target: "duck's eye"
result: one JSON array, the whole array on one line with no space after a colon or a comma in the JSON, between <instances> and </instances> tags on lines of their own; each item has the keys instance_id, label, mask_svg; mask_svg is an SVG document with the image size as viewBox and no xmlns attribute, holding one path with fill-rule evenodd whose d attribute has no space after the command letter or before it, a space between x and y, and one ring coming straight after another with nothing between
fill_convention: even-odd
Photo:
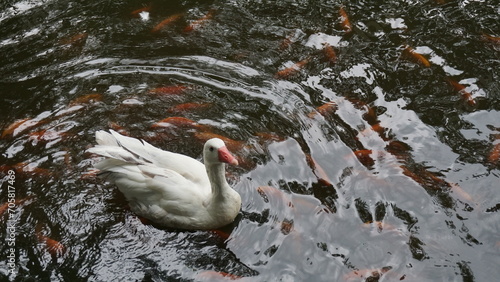
<instances>
[{"instance_id":1,"label":"duck's eye","mask_svg":"<svg viewBox=\"0 0 500 282\"><path fill-rule=\"evenodd\" d=\"M209 149L212 153L214 151L214 147L209 147Z\"/></svg>"}]
</instances>

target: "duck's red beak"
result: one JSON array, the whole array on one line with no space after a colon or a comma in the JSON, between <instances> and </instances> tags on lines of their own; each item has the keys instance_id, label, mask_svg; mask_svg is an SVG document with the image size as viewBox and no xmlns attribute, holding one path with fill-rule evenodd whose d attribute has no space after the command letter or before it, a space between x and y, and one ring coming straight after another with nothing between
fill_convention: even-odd
<instances>
[{"instance_id":1,"label":"duck's red beak","mask_svg":"<svg viewBox=\"0 0 500 282\"><path fill-rule=\"evenodd\" d=\"M228 147L222 147L218 149L219 161L227 163L234 165L238 165L238 160L231 154L227 148Z\"/></svg>"}]
</instances>

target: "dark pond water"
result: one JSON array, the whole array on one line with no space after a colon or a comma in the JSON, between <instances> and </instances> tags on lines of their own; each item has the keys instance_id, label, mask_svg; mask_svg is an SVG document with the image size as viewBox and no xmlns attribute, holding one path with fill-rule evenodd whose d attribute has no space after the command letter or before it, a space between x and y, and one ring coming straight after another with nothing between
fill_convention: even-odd
<instances>
[{"instance_id":1,"label":"dark pond water","mask_svg":"<svg viewBox=\"0 0 500 282\"><path fill-rule=\"evenodd\" d=\"M1 184L0 281L175 281L235 279L258 281L493 281L500 277L500 158L500 30L498 1L481 0L323 1L117 1L7 0L0 5ZM228 168L228 181L242 195L242 210L234 224L218 231L187 232L161 229L143 222L128 210L125 199L114 186L96 178L92 166L96 157L84 151L94 144L94 131L111 128L148 141L156 146L200 159L202 144L208 137L222 135L242 165Z\"/></svg>"}]
</instances>

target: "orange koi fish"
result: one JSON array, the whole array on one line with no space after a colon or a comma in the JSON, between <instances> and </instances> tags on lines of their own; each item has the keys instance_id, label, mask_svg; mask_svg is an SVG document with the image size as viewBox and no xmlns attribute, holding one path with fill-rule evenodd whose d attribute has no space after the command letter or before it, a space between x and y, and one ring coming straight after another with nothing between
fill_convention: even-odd
<instances>
[{"instance_id":1,"label":"orange koi fish","mask_svg":"<svg viewBox=\"0 0 500 282\"><path fill-rule=\"evenodd\" d=\"M166 26L167 26L180 19L184 15L181 13L177 14L175 14L170 16L162 21L152 28L151 32L154 33L158 32Z\"/></svg>"},{"instance_id":2,"label":"orange koi fish","mask_svg":"<svg viewBox=\"0 0 500 282\"><path fill-rule=\"evenodd\" d=\"M61 243L60 242L43 235L41 232L37 232L36 235L39 242L45 244L46 246L47 251L54 257L58 257L63 255L66 251L66 247Z\"/></svg>"},{"instance_id":3,"label":"orange koi fish","mask_svg":"<svg viewBox=\"0 0 500 282\"><path fill-rule=\"evenodd\" d=\"M235 152L241 150L244 146L245 142L241 141L234 140L227 137L210 132L195 132L195 137L199 140L203 142L205 142L210 139L214 138L218 138L222 140L223 140L227 147L231 152Z\"/></svg>"},{"instance_id":4,"label":"orange koi fish","mask_svg":"<svg viewBox=\"0 0 500 282\"><path fill-rule=\"evenodd\" d=\"M408 159L410 156L411 147L407 144L401 141L395 140L391 140L385 147L386 151L394 156L399 159ZM389 140L384 140L387 141Z\"/></svg>"},{"instance_id":5,"label":"orange koi fish","mask_svg":"<svg viewBox=\"0 0 500 282\"><path fill-rule=\"evenodd\" d=\"M465 86L459 83L452 79L448 78L446 79L454 89L456 91L460 94L463 100L467 102L470 106L475 106L476 104L476 102L471 93L467 91Z\"/></svg>"},{"instance_id":6,"label":"orange koi fish","mask_svg":"<svg viewBox=\"0 0 500 282\"><path fill-rule=\"evenodd\" d=\"M385 230L390 231L397 231L397 228L393 225L386 223L382 221L368 221L363 224L363 227L367 227L371 225L376 225L379 231Z\"/></svg>"},{"instance_id":7,"label":"orange koi fish","mask_svg":"<svg viewBox=\"0 0 500 282\"><path fill-rule=\"evenodd\" d=\"M424 184L424 180L422 178L412 171L405 165L401 165L400 168L402 169L402 173L415 181L420 184Z\"/></svg>"},{"instance_id":8,"label":"orange koi fish","mask_svg":"<svg viewBox=\"0 0 500 282\"><path fill-rule=\"evenodd\" d=\"M284 219L281 223L281 225L280 229L282 233L282 234L286 235L291 234L289 233L293 231L293 228L294 224L293 220Z\"/></svg>"},{"instance_id":9,"label":"orange koi fish","mask_svg":"<svg viewBox=\"0 0 500 282\"><path fill-rule=\"evenodd\" d=\"M335 102L331 101L330 101L317 108L317 110L321 115L326 116L333 114L338 109L338 105Z\"/></svg>"},{"instance_id":10,"label":"orange koi fish","mask_svg":"<svg viewBox=\"0 0 500 282\"><path fill-rule=\"evenodd\" d=\"M325 117L327 117L334 113L335 113L338 108L337 104L335 102L331 101L326 103L325 103L317 108L316 107L316 111L312 111L308 116L310 118L314 118L314 116L318 113Z\"/></svg>"},{"instance_id":11,"label":"orange koi fish","mask_svg":"<svg viewBox=\"0 0 500 282\"><path fill-rule=\"evenodd\" d=\"M229 279L230 280L237 280L243 278L240 276L235 275L230 273L214 271L210 270L211 271L205 271L201 272L196 275L197 279L198 280L203 281L207 280L208 281L217 281Z\"/></svg>"},{"instance_id":12,"label":"orange koi fish","mask_svg":"<svg viewBox=\"0 0 500 282\"><path fill-rule=\"evenodd\" d=\"M284 79L289 77L295 74L305 66L310 60L310 58L306 58L308 59L305 59L296 63L289 67L277 72L275 75L275 78L280 79Z\"/></svg>"},{"instance_id":13,"label":"orange koi fish","mask_svg":"<svg viewBox=\"0 0 500 282\"><path fill-rule=\"evenodd\" d=\"M30 136L29 139L35 141L49 141L54 140L63 136L65 134L63 133L48 129L43 129L43 130L35 132L32 132L28 134Z\"/></svg>"},{"instance_id":14,"label":"orange koi fish","mask_svg":"<svg viewBox=\"0 0 500 282\"><path fill-rule=\"evenodd\" d=\"M185 33L190 32L201 27L203 25L209 20L212 19L215 14L215 10L211 9L207 14L200 18L191 22L184 30Z\"/></svg>"},{"instance_id":15,"label":"orange koi fish","mask_svg":"<svg viewBox=\"0 0 500 282\"><path fill-rule=\"evenodd\" d=\"M29 119L31 118L26 118L24 119L16 120L5 129L2 133L1 138L5 137L10 136L14 137L21 133L22 133L27 130L44 124L50 121L47 119L43 119L39 120L38 118Z\"/></svg>"},{"instance_id":16,"label":"orange koi fish","mask_svg":"<svg viewBox=\"0 0 500 282\"><path fill-rule=\"evenodd\" d=\"M289 49L291 45L299 40L301 36L301 34L296 30L297 31L293 31L289 32L289 35L281 41L279 48L280 51L283 51Z\"/></svg>"},{"instance_id":17,"label":"orange koi fish","mask_svg":"<svg viewBox=\"0 0 500 282\"><path fill-rule=\"evenodd\" d=\"M64 38L59 41L60 45L80 45L85 43L88 36L88 33L84 32L82 33L80 33L67 38Z\"/></svg>"},{"instance_id":18,"label":"orange koi fish","mask_svg":"<svg viewBox=\"0 0 500 282\"><path fill-rule=\"evenodd\" d=\"M412 48L409 46L407 46L403 51L403 55L407 58L425 67L430 67L431 64L430 63L424 56L418 53Z\"/></svg>"},{"instance_id":19,"label":"orange koi fish","mask_svg":"<svg viewBox=\"0 0 500 282\"><path fill-rule=\"evenodd\" d=\"M360 150L354 151L354 154L357 158L363 165L368 167L373 166L375 162L373 158L370 156L373 152L372 150L366 149L362 149L364 150Z\"/></svg>"},{"instance_id":20,"label":"orange koi fish","mask_svg":"<svg viewBox=\"0 0 500 282\"><path fill-rule=\"evenodd\" d=\"M72 170L72 161L70 153L67 150L66 153L64 155L64 163L68 169L68 170Z\"/></svg>"},{"instance_id":21,"label":"orange koi fish","mask_svg":"<svg viewBox=\"0 0 500 282\"><path fill-rule=\"evenodd\" d=\"M7 212L10 203L9 202L2 204L0 207L0 216L2 216L5 212L6 210ZM17 207L17 202L19 200L14 201L14 203Z\"/></svg>"},{"instance_id":22,"label":"orange koi fish","mask_svg":"<svg viewBox=\"0 0 500 282\"><path fill-rule=\"evenodd\" d=\"M19 127L20 131L21 131L27 128L26 125L22 127L20 126L22 125L28 121L32 119L29 118L23 118L25 119L20 119L15 121L11 124L5 128L1 136L2 138L8 136L8 135L12 135L14 136L17 134L14 134L17 128L18 129ZM29 127L31 127L30 125Z\"/></svg>"},{"instance_id":23,"label":"orange koi fish","mask_svg":"<svg viewBox=\"0 0 500 282\"><path fill-rule=\"evenodd\" d=\"M386 145L386 150L390 152L397 152L401 153L410 151L412 150L410 146L407 144L401 141L395 140L392 141L391 140L387 146Z\"/></svg>"},{"instance_id":24,"label":"orange koi fish","mask_svg":"<svg viewBox=\"0 0 500 282\"><path fill-rule=\"evenodd\" d=\"M289 36L282 40L281 44L280 45L279 50L283 51L284 50L288 49L292 43L292 41L293 35Z\"/></svg>"},{"instance_id":25,"label":"orange koi fish","mask_svg":"<svg viewBox=\"0 0 500 282\"><path fill-rule=\"evenodd\" d=\"M265 141L272 141L281 142L285 140L286 138L279 135L275 133L269 132L258 132L254 134L262 140Z\"/></svg>"},{"instance_id":26,"label":"orange koi fish","mask_svg":"<svg viewBox=\"0 0 500 282\"><path fill-rule=\"evenodd\" d=\"M361 278L368 280L368 278L379 278L386 273L392 269L391 265L386 267L383 267L379 269L366 269L356 270L344 275L344 280L349 281L353 280L357 281Z\"/></svg>"},{"instance_id":27,"label":"orange koi fish","mask_svg":"<svg viewBox=\"0 0 500 282\"><path fill-rule=\"evenodd\" d=\"M292 208L303 211L306 210L313 211L322 206L321 201L319 200L315 197L311 195L291 194L291 203L289 206ZM328 213L330 211L324 210Z\"/></svg>"},{"instance_id":28,"label":"orange koi fish","mask_svg":"<svg viewBox=\"0 0 500 282\"><path fill-rule=\"evenodd\" d=\"M289 207L293 209L293 214L295 215L297 214L312 213L316 214L324 212L327 213L332 213L333 211L328 207L322 204L316 197L311 195L291 194L291 201Z\"/></svg>"},{"instance_id":29,"label":"orange koi fish","mask_svg":"<svg viewBox=\"0 0 500 282\"><path fill-rule=\"evenodd\" d=\"M450 187L452 192L457 194L457 197L458 195L460 199L467 201L471 203L474 203L474 198L456 183L450 183Z\"/></svg>"},{"instance_id":30,"label":"orange koi fish","mask_svg":"<svg viewBox=\"0 0 500 282\"><path fill-rule=\"evenodd\" d=\"M81 173L83 174L80 175L80 179L85 180L96 179L97 175L100 170L99 169L91 168Z\"/></svg>"},{"instance_id":31,"label":"orange koi fish","mask_svg":"<svg viewBox=\"0 0 500 282\"><path fill-rule=\"evenodd\" d=\"M288 206L292 206L291 202L290 201L289 195L285 193L281 190L271 186L258 186L257 191L262 198L263 198L264 202L269 203L271 198L277 199L281 202L288 203Z\"/></svg>"},{"instance_id":32,"label":"orange koi fish","mask_svg":"<svg viewBox=\"0 0 500 282\"><path fill-rule=\"evenodd\" d=\"M305 154L306 158L306 161L309 166L313 171L314 174L318 179L320 181L324 184L328 186L332 186L332 183L325 171L314 159L310 154Z\"/></svg>"},{"instance_id":33,"label":"orange koi fish","mask_svg":"<svg viewBox=\"0 0 500 282\"><path fill-rule=\"evenodd\" d=\"M186 90L190 89L190 87L183 85L174 85L170 86L167 86L163 87L155 88L149 91L149 93L155 94L168 95L177 95L185 93Z\"/></svg>"},{"instance_id":34,"label":"orange koi fish","mask_svg":"<svg viewBox=\"0 0 500 282\"><path fill-rule=\"evenodd\" d=\"M378 124L373 125L369 128L363 129L365 130L360 131L360 134L364 136L369 136L374 132L380 135L382 138L383 139L387 141L385 138L384 131L385 133L385 128L383 127L378 123Z\"/></svg>"},{"instance_id":35,"label":"orange koi fish","mask_svg":"<svg viewBox=\"0 0 500 282\"><path fill-rule=\"evenodd\" d=\"M108 124L110 128L111 128L121 134L126 136L130 136L127 130L122 126L121 126L115 122L109 122Z\"/></svg>"},{"instance_id":36,"label":"orange koi fish","mask_svg":"<svg viewBox=\"0 0 500 282\"><path fill-rule=\"evenodd\" d=\"M337 60L337 55L334 49L330 44L326 43L325 45L324 43L323 51L325 58L332 64L334 64Z\"/></svg>"},{"instance_id":37,"label":"orange koi fish","mask_svg":"<svg viewBox=\"0 0 500 282\"><path fill-rule=\"evenodd\" d=\"M216 229L218 230L211 230L211 232L215 234L219 237L225 240L229 239L230 235L231 234L221 230Z\"/></svg>"},{"instance_id":38,"label":"orange koi fish","mask_svg":"<svg viewBox=\"0 0 500 282\"><path fill-rule=\"evenodd\" d=\"M135 10L130 13L131 16L134 17L139 17L139 14L143 12L149 12L151 10L152 6L152 4L150 4L148 5L143 7Z\"/></svg>"},{"instance_id":39,"label":"orange koi fish","mask_svg":"<svg viewBox=\"0 0 500 282\"><path fill-rule=\"evenodd\" d=\"M348 33L352 32L353 28L353 27L346 12L343 7L340 7L339 12L341 19L341 23L340 23L345 32Z\"/></svg>"},{"instance_id":40,"label":"orange koi fish","mask_svg":"<svg viewBox=\"0 0 500 282\"><path fill-rule=\"evenodd\" d=\"M0 173L4 174L8 174L8 171L12 169L13 167L9 165L2 164L1 166L0 164Z\"/></svg>"},{"instance_id":41,"label":"orange koi fish","mask_svg":"<svg viewBox=\"0 0 500 282\"><path fill-rule=\"evenodd\" d=\"M351 103L353 104L353 106L357 109L363 109L364 107L368 107L368 104L364 101L358 98L349 96L346 96L345 99Z\"/></svg>"},{"instance_id":42,"label":"orange koi fish","mask_svg":"<svg viewBox=\"0 0 500 282\"><path fill-rule=\"evenodd\" d=\"M452 186L445 180L439 177L434 173L425 169L422 169L418 171L421 176L428 182L431 181L438 187L448 187Z\"/></svg>"},{"instance_id":43,"label":"orange koi fish","mask_svg":"<svg viewBox=\"0 0 500 282\"><path fill-rule=\"evenodd\" d=\"M22 172L33 175L46 177L50 177L52 174L52 172L46 169L37 167L30 167L27 163L21 162L14 165L13 166L14 169L18 172Z\"/></svg>"},{"instance_id":44,"label":"orange koi fish","mask_svg":"<svg viewBox=\"0 0 500 282\"><path fill-rule=\"evenodd\" d=\"M445 188L451 188L451 184L440 178L433 173L425 169L417 169L417 171L411 171L406 165L402 165L399 167L403 170L403 174L411 178L425 188L429 188L433 189L438 190Z\"/></svg>"},{"instance_id":45,"label":"orange koi fish","mask_svg":"<svg viewBox=\"0 0 500 282\"><path fill-rule=\"evenodd\" d=\"M391 140L389 139L391 138L387 136L387 129L384 127L379 124L381 123L378 123L371 126L371 130L375 132L385 141Z\"/></svg>"},{"instance_id":46,"label":"orange koi fish","mask_svg":"<svg viewBox=\"0 0 500 282\"><path fill-rule=\"evenodd\" d=\"M485 39L490 42L498 44L500 44L500 37L495 37L485 33L482 34L482 35L484 39Z\"/></svg>"},{"instance_id":47,"label":"orange koi fish","mask_svg":"<svg viewBox=\"0 0 500 282\"><path fill-rule=\"evenodd\" d=\"M366 107L366 111L363 115L363 119L369 123L367 124L373 125L377 124L379 122L378 119L377 112L376 114L375 108L367 106Z\"/></svg>"},{"instance_id":48,"label":"orange koi fish","mask_svg":"<svg viewBox=\"0 0 500 282\"><path fill-rule=\"evenodd\" d=\"M493 163L491 164L496 164L498 161L500 157L500 142L496 144L490 152L488 158L488 162Z\"/></svg>"},{"instance_id":49,"label":"orange koi fish","mask_svg":"<svg viewBox=\"0 0 500 282\"><path fill-rule=\"evenodd\" d=\"M78 97L72 100L69 104L70 107L77 105L95 103L93 102L101 101L103 100L103 96L102 94L94 93L93 94L89 94Z\"/></svg>"},{"instance_id":50,"label":"orange koi fish","mask_svg":"<svg viewBox=\"0 0 500 282\"><path fill-rule=\"evenodd\" d=\"M171 125L173 125L179 127L184 127L199 128L202 126L200 125L194 121L187 118L181 117L170 117L162 120L156 123L151 126L152 128L159 127L167 127Z\"/></svg>"}]
</instances>

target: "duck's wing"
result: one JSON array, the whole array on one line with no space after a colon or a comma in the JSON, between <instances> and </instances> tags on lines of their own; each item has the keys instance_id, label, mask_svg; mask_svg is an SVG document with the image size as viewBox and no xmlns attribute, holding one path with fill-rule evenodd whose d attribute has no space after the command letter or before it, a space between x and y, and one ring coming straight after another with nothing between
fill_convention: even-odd
<instances>
[{"instance_id":1,"label":"duck's wing","mask_svg":"<svg viewBox=\"0 0 500 282\"><path fill-rule=\"evenodd\" d=\"M133 165L120 160L108 158L95 165L101 171L101 175L105 176L107 180L114 182L129 201L132 209L139 209L138 213L144 215L153 220L162 218L166 216L191 216L196 214L199 210L205 206L209 195L206 191L176 172L171 170L149 165Z\"/></svg>"},{"instance_id":2,"label":"duck's wing","mask_svg":"<svg viewBox=\"0 0 500 282\"><path fill-rule=\"evenodd\" d=\"M105 157L122 161L128 164L137 165L146 165L161 168L175 172L188 180L201 187L210 187L210 183L206 171L205 166L200 162L190 157L183 155L162 150L153 146L146 142L133 138L124 136L110 129L111 134L104 131L100 131L96 132L96 140L99 145L87 150Z\"/></svg>"}]
</instances>

